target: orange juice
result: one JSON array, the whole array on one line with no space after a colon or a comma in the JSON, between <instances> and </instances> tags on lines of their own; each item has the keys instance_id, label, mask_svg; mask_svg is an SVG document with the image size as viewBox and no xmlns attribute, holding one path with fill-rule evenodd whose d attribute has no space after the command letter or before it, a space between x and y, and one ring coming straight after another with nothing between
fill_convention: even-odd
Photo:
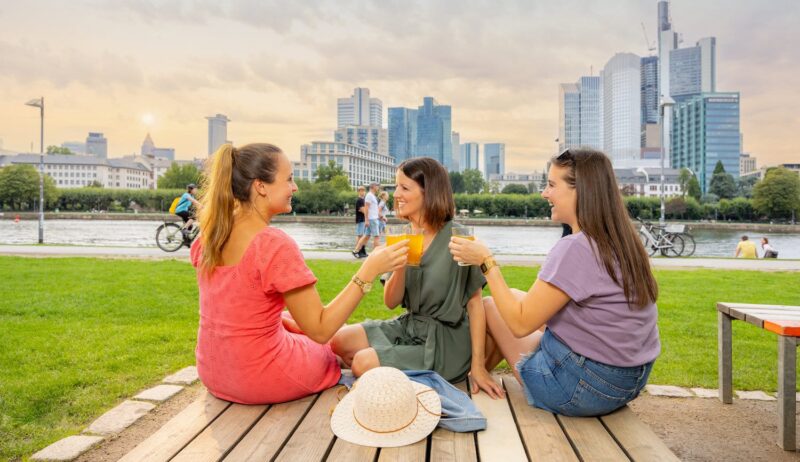
<instances>
[{"instance_id":1,"label":"orange juice","mask_svg":"<svg viewBox=\"0 0 800 462\"><path fill-rule=\"evenodd\" d=\"M454 230L453 235L453 236L471 241L473 241L475 240L475 236L469 235L461 235L457 234Z\"/></svg>"},{"instance_id":2,"label":"orange juice","mask_svg":"<svg viewBox=\"0 0 800 462\"><path fill-rule=\"evenodd\" d=\"M406 238L405 234L401 234L391 235L387 234L386 237L386 245L389 246L402 241L406 239Z\"/></svg>"},{"instance_id":3,"label":"orange juice","mask_svg":"<svg viewBox=\"0 0 800 462\"><path fill-rule=\"evenodd\" d=\"M407 263L410 266L419 266L420 264L423 252L423 236L422 232L417 234L408 234L404 236L405 239L409 239L409 249Z\"/></svg>"}]
</instances>

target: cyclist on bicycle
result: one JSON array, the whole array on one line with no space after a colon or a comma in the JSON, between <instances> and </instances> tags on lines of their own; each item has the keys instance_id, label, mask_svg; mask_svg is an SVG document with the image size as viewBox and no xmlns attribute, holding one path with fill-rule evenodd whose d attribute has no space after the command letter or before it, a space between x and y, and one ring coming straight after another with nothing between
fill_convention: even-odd
<instances>
[{"instance_id":1,"label":"cyclist on bicycle","mask_svg":"<svg viewBox=\"0 0 800 462\"><path fill-rule=\"evenodd\" d=\"M199 207L200 203L194 197L197 191L196 185L194 183L187 185L187 192L183 193L175 210L175 215L181 217L184 223L182 231L185 236L191 231L194 221L194 217L190 209L192 205Z\"/></svg>"}]
</instances>

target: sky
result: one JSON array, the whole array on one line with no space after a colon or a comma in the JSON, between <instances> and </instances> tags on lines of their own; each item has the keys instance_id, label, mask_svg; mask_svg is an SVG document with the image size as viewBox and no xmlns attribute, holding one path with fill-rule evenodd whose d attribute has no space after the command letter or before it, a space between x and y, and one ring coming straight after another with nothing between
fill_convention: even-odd
<instances>
[{"instance_id":1,"label":"sky","mask_svg":"<svg viewBox=\"0 0 800 462\"><path fill-rule=\"evenodd\" d=\"M384 126L388 107L418 107L425 95L452 106L453 130L460 133L461 142L506 142L506 171L539 171L556 149L559 82L576 82L581 75L595 75L617 51L648 55L647 41L656 42L657 0L420 1L398 0L365 1L175 0L122 0L0 2L0 150L22 151L39 150L39 112L23 103L43 95L45 99L45 146L84 140L90 130L105 133L110 158L138 152L148 130L157 147L173 147L179 160L207 156L207 116L221 113L229 116L228 136L236 145L266 141L280 146L291 159L299 160L301 144L333 139L337 98L350 96L354 87L366 87L384 103ZM800 161L797 145L800 122L800 53L790 43L800 44L800 1L673 0L671 10L673 28L683 36L683 47L709 35L717 38L717 91L741 91L741 127L745 150L758 158L758 166Z\"/></svg>"}]
</instances>

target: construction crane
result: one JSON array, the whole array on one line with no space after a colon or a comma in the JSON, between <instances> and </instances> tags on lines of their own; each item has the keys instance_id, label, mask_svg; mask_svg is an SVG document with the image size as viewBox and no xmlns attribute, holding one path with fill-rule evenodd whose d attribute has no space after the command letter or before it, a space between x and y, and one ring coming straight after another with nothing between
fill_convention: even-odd
<instances>
[{"instance_id":1,"label":"construction crane","mask_svg":"<svg viewBox=\"0 0 800 462\"><path fill-rule=\"evenodd\" d=\"M650 41L647 35L645 26L643 22L642 21L641 26L646 43L646 46L648 50L648 52L652 55L656 48L655 44L651 42Z\"/></svg>"}]
</instances>

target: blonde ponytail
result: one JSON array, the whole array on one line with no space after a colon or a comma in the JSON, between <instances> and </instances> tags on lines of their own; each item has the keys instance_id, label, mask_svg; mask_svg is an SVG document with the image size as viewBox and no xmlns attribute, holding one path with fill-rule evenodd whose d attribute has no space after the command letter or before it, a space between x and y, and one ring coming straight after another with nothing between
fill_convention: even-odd
<instances>
[{"instance_id":1,"label":"blonde ponytail","mask_svg":"<svg viewBox=\"0 0 800 462\"><path fill-rule=\"evenodd\" d=\"M209 275L213 272L214 268L222 264L222 249L230 236L232 230L234 209L236 202L233 191L232 183L235 149L231 144L224 144L213 154L213 160L210 170L206 176L206 183L202 191L200 200L202 207L199 212L199 221L202 232L200 238L203 246L200 267L202 273Z\"/></svg>"}]
</instances>

